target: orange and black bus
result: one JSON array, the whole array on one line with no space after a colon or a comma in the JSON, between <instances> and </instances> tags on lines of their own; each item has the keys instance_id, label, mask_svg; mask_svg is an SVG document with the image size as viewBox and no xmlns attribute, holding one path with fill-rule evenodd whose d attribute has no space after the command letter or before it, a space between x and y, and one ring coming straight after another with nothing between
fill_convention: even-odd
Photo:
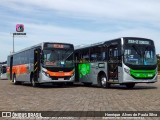
<instances>
[{"instance_id":1,"label":"orange and black bus","mask_svg":"<svg viewBox=\"0 0 160 120\"><path fill-rule=\"evenodd\" d=\"M75 74L73 58L74 60L74 47L72 44L62 43L55 43L45 42L40 44L39 44L9 55L7 59L7 77L15 84L27 83L31 83L33 87L37 86L42 83L54 83L52 84L59 83L66 83L73 84Z\"/></svg>"}]
</instances>

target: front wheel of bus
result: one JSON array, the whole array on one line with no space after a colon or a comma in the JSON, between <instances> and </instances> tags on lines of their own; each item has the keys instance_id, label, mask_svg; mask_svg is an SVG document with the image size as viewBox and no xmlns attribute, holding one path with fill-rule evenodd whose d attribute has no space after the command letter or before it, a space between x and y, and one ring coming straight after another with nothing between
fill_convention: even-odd
<instances>
[{"instance_id":1,"label":"front wheel of bus","mask_svg":"<svg viewBox=\"0 0 160 120\"><path fill-rule=\"evenodd\" d=\"M125 84L128 89L132 89L135 85L135 83L127 83L129 84Z\"/></svg>"},{"instance_id":2,"label":"front wheel of bus","mask_svg":"<svg viewBox=\"0 0 160 120\"><path fill-rule=\"evenodd\" d=\"M109 88L110 86L110 85L107 81L107 77L105 75L101 75L100 79L101 87L104 88Z\"/></svg>"}]
</instances>

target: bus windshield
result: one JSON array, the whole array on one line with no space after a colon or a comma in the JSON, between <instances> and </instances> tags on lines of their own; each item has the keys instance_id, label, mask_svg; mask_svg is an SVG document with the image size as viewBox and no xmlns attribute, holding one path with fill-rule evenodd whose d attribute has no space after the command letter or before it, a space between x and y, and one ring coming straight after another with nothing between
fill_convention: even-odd
<instances>
[{"instance_id":1,"label":"bus windshield","mask_svg":"<svg viewBox=\"0 0 160 120\"><path fill-rule=\"evenodd\" d=\"M49 50L45 49L47 50L43 50L43 64L46 66L61 67L72 67L74 66L73 59L73 54L74 50L72 49L47 49Z\"/></svg>"},{"instance_id":2,"label":"bus windshield","mask_svg":"<svg viewBox=\"0 0 160 120\"><path fill-rule=\"evenodd\" d=\"M125 45L124 48L124 62L125 64L136 65L155 65L157 62L157 60L154 46L150 45L138 45L132 44L134 45Z\"/></svg>"}]
</instances>

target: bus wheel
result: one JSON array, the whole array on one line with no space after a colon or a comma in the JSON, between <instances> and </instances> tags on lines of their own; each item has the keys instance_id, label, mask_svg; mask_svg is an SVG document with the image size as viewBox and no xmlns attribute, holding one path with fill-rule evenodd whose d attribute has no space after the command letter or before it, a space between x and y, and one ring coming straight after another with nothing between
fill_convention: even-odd
<instances>
[{"instance_id":1,"label":"bus wheel","mask_svg":"<svg viewBox=\"0 0 160 120\"><path fill-rule=\"evenodd\" d=\"M34 87L38 87L39 85L39 84L35 82L33 78L31 80L31 85Z\"/></svg>"},{"instance_id":2,"label":"bus wheel","mask_svg":"<svg viewBox=\"0 0 160 120\"><path fill-rule=\"evenodd\" d=\"M107 79L105 75L101 75L100 80L100 84L102 88L107 88L111 86L109 85L111 84L107 83Z\"/></svg>"},{"instance_id":3,"label":"bus wheel","mask_svg":"<svg viewBox=\"0 0 160 120\"><path fill-rule=\"evenodd\" d=\"M132 89L135 85L135 83L129 83L125 84L128 89Z\"/></svg>"},{"instance_id":4,"label":"bus wheel","mask_svg":"<svg viewBox=\"0 0 160 120\"><path fill-rule=\"evenodd\" d=\"M16 80L16 75L13 76L13 81L14 85L18 85L22 82L20 82Z\"/></svg>"}]
</instances>

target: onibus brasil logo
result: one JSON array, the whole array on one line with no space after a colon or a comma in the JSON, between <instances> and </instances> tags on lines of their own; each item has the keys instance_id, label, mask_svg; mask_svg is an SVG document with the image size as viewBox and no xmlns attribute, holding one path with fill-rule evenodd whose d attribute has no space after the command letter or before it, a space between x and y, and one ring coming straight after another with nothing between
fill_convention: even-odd
<instances>
[{"instance_id":1,"label":"onibus brasil logo","mask_svg":"<svg viewBox=\"0 0 160 120\"><path fill-rule=\"evenodd\" d=\"M24 32L24 25L22 24L17 24L16 27L16 33L13 33L13 36L17 35L16 36L22 35L21 36L23 35L24 36L27 34L25 33Z\"/></svg>"}]
</instances>

